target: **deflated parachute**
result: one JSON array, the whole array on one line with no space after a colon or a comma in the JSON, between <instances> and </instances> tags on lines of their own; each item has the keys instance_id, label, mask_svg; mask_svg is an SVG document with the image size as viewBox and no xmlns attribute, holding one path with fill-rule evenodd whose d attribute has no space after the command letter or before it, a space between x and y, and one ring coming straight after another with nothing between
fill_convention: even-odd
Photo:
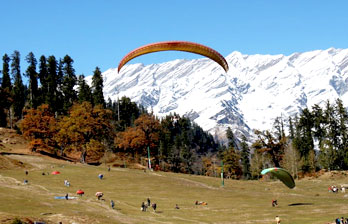
<instances>
[{"instance_id":1,"label":"deflated parachute","mask_svg":"<svg viewBox=\"0 0 348 224\"><path fill-rule=\"evenodd\" d=\"M129 53L123 58L119 64L118 69L118 73L124 65L129 61L136 57L146 54L154 52L163 51L168 51L172 50L177 51L182 51L194 53L210 58L216 62L227 72L229 68L227 63L225 59L221 54L209 47L196 43L184 41L167 41L163 42L159 42L146 45L140 47L134 50Z\"/></svg>"},{"instance_id":2,"label":"deflated parachute","mask_svg":"<svg viewBox=\"0 0 348 224\"><path fill-rule=\"evenodd\" d=\"M289 172L284 169L276 167L272 167L274 168L270 168L262 170L261 174L264 175L268 173L270 173L277 177L280 180L288 187L290 188L294 188L295 187L295 183L293 178Z\"/></svg>"}]
</instances>

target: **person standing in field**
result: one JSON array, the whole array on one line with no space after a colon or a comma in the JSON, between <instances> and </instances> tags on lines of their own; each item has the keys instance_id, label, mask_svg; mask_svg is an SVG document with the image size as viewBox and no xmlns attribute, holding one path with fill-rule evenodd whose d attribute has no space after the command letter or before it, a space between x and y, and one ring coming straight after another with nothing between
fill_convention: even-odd
<instances>
[{"instance_id":1,"label":"person standing in field","mask_svg":"<svg viewBox=\"0 0 348 224\"><path fill-rule=\"evenodd\" d=\"M155 213L156 211L157 206L155 202L154 204L153 202L152 207L154 211Z\"/></svg>"},{"instance_id":2,"label":"person standing in field","mask_svg":"<svg viewBox=\"0 0 348 224\"><path fill-rule=\"evenodd\" d=\"M113 200L111 200L110 203L112 209L114 209L114 206L115 204Z\"/></svg>"},{"instance_id":3,"label":"person standing in field","mask_svg":"<svg viewBox=\"0 0 348 224\"><path fill-rule=\"evenodd\" d=\"M142 202L141 207L141 211L145 212L146 210L146 206L144 202Z\"/></svg>"},{"instance_id":4,"label":"person standing in field","mask_svg":"<svg viewBox=\"0 0 348 224\"><path fill-rule=\"evenodd\" d=\"M150 198L147 198L147 205L148 207L151 206Z\"/></svg>"}]
</instances>

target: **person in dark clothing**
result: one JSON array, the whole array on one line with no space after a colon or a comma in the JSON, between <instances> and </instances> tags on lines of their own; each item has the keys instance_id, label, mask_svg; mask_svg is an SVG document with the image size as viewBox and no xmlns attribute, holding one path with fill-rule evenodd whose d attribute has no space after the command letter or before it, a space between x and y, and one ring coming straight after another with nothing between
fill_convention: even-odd
<instances>
[{"instance_id":1,"label":"person in dark clothing","mask_svg":"<svg viewBox=\"0 0 348 224\"><path fill-rule=\"evenodd\" d=\"M151 199L147 198L147 206L150 206L151 205L150 200Z\"/></svg>"},{"instance_id":2,"label":"person in dark clothing","mask_svg":"<svg viewBox=\"0 0 348 224\"><path fill-rule=\"evenodd\" d=\"M335 222L337 223L335 224L340 224L340 219L338 218L336 218Z\"/></svg>"},{"instance_id":3,"label":"person in dark clothing","mask_svg":"<svg viewBox=\"0 0 348 224\"><path fill-rule=\"evenodd\" d=\"M153 203L152 206L153 210L156 212L157 205L155 204L157 203Z\"/></svg>"},{"instance_id":4,"label":"person in dark clothing","mask_svg":"<svg viewBox=\"0 0 348 224\"><path fill-rule=\"evenodd\" d=\"M144 202L143 201L141 205L141 209L144 213L146 210L146 206Z\"/></svg>"},{"instance_id":5,"label":"person in dark clothing","mask_svg":"<svg viewBox=\"0 0 348 224\"><path fill-rule=\"evenodd\" d=\"M68 192L65 196L65 199L68 200Z\"/></svg>"},{"instance_id":6,"label":"person in dark clothing","mask_svg":"<svg viewBox=\"0 0 348 224\"><path fill-rule=\"evenodd\" d=\"M180 209L178 205L179 204L176 204L175 209Z\"/></svg>"},{"instance_id":7,"label":"person in dark clothing","mask_svg":"<svg viewBox=\"0 0 348 224\"><path fill-rule=\"evenodd\" d=\"M28 171L25 171L25 174L28 175Z\"/></svg>"},{"instance_id":8,"label":"person in dark clothing","mask_svg":"<svg viewBox=\"0 0 348 224\"><path fill-rule=\"evenodd\" d=\"M111 200L110 204L112 209L114 209L114 206L115 204L113 200Z\"/></svg>"}]
</instances>

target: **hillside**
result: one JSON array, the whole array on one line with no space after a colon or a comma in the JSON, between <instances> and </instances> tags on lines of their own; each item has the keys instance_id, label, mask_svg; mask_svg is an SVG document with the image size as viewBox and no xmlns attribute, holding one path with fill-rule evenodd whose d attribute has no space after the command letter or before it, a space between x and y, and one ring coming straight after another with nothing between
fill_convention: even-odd
<instances>
[{"instance_id":1,"label":"hillside","mask_svg":"<svg viewBox=\"0 0 348 224\"><path fill-rule=\"evenodd\" d=\"M11 223L16 217L28 223L39 220L48 223L148 223L221 223L273 223L275 215L279 215L285 224L308 224L333 222L334 218L343 216L348 213L348 207L346 201L348 195L342 192L335 194L327 191L328 186L348 183L347 172L333 172L324 174L317 178L313 177L295 181L297 185L294 189L288 189L281 182L267 179L248 181L226 180L223 188L219 178L160 172L153 172L134 169L112 167L108 173L106 165L94 166L84 165L50 158L37 154L25 153L25 142L20 143L23 139L11 131L1 132L2 151L12 152L1 155L3 161L8 161L13 165L3 166L0 170L0 223ZM145 212L140 211L140 204L148 198L158 206L155 213L152 208ZM71 196L75 196L78 189L83 189L86 195L70 200L53 199L56 196L63 196L67 193ZM98 201L94 195L98 190L104 193L103 200ZM277 199L279 207L271 207L271 199ZM195 201L205 201L208 205L195 205ZM115 210L110 208L110 200L115 200ZM70 180L71 187L64 186L64 180ZM52 175L51 171L61 171L60 175ZM104 180L97 179L100 173L104 174ZM4 143L5 138L12 141ZM28 184L24 184L23 180L28 180ZM174 209L177 203L180 209ZM30 172L26 176L25 171Z\"/></svg>"}]
</instances>

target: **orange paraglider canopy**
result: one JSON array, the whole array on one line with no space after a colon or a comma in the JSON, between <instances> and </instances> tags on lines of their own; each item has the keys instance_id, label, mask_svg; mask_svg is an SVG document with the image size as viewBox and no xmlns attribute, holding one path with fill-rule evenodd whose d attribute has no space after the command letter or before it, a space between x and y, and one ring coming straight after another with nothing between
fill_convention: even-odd
<instances>
[{"instance_id":1,"label":"orange paraglider canopy","mask_svg":"<svg viewBox=\"0 0 348 224\"><path fill-rule=\"evenodd\" d=\"M119 64L118 68L118 72L120 72L121 68L129 61L136 57L146 54L154 52L163 51L168 51L172 50L177 51L182 51L194 53L210 58L216 62L227 72L229 68L228 69L228 64L224 57L219 53L213 49L203 45L197 43L184 41L166 41L162 42L159 42L146 45L140 47L134 50L129 53L123 58Z\"/></svg>"}]
</instances>

